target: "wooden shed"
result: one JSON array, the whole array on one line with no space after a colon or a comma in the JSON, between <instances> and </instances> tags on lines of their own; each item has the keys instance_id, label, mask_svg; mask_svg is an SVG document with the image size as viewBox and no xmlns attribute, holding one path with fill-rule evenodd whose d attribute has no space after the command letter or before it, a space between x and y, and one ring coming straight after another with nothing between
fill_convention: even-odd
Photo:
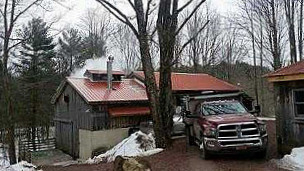
<instances>
[{"instance_id":1,"label":"wooden shed","mask_svg":"<svg viewBox=\"0 0 304 171\"><path fill-rule=\"evenodd\" d=\"M85 158L91 157L93 151L101 147L107 148L114 145L119 142L128 135L128 129L123 129L137 125L141 122L150 120L151 119L146 92L143 84L134 79L123 79L124 73L117 71L112 71L111 88L108 87L107 75L107 71L87 70L83 78L73 78L69 77L65 79L59 87L52 101L55 107L55 113L54 120L55 126L56 144L57 148L62 150L76 158L80 157ZM115 130L115 135L110 135L114 132L106 132L106 130ZM98 134L102 138L97 138L92 134Z\"/></svg>"},{"instance_id":2,"label":"wooden shed","mask_svg":"<svg viewBox=\"0 0 304 171\"><path fill-rule=\"evenodd\" d=\"M304 146L304 60L299 62L291 65L280 69L266 75L265 77L267 77L269 82L273 83L274 89L274 96L276 104L275 108L276 120L276 124L278 149L279 153L284 154L289 153L293 147Z\"/></svg>"}]
</instances>

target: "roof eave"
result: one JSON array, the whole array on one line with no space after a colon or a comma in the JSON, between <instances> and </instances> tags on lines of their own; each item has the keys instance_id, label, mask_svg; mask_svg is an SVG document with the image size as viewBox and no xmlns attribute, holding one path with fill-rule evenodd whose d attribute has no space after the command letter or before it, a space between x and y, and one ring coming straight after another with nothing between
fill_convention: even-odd
<instances>
[{"instance_id":1,"label":"roof eave","mask_svg":"<svg viewBox=\"0 0 304 171\"><path fill-rule=\"evenodd\" d=\"M268 76L267 78L269 82L280 82L293 81L304 80L304 73L300 73L300 74L282 75L280 75Z\"/></svg>"}]
</instances>

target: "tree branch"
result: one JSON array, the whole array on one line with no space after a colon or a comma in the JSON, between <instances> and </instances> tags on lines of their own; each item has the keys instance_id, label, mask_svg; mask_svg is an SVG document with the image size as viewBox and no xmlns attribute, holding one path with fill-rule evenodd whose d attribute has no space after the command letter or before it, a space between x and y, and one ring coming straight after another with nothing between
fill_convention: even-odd
<instances>
[{"instance_id":1,"label":"tree branch","mask_svg":"<svg viewBox=\"0 0 304 171\"><path fill-rule=\"evenodd\" d=\"M192 41L197 37L200 32L204 30L210 21L211 20L208 20L194 35L184 44L183 45L179 52L179 54L186 48L189 43L191 43L191 41Z\"/></svg>"},{"instance_id":2,"label":"tree branch","mask_svg":"<svg viewBox=\"0 0 304 171\"><path fill-rule=\"evenodd\" d=\"M135 5L130 1L132 0L128 0L129 4L130 4L134 11L136 11Z\"/></svg>"},{"instance_id":3,"label":"tree branch","mask_svg":"<svg viewBox=\"0 0 304 171\"><path fill-rule=\"evenodd\" d=\"M180 34L179 33L186 24L191 18L199 8L206 0L201 0L199 4L195 7L188 17L185 19L181 25L177 30L175 34L176 35Z\"/></svg>"},{"instance_id":4,"label":"tree branch","mask_svg":"<svg viewBox=\"0 0 304 171\"><path fill-rule=\"evenodd\" d=\"M130 28L136 36L137 38L139 34L138 33L134 26L130 21L126 15L122 13L119 9L106 0L95 0L98 2L105 8L120 21L124 23L125 24L130 27Z\"/></svg>"},{"instance_id":5,"label":"tree branch","mask_svg":"<svg viewBox=\"0 0 304 171\"><path fill-rule=\"evenodd\" d=\"M181 12L194 1L192 0L190 0L186 3L182 6L182 7L177 10L177 13L180 13Z\"/></svg>"},{"instance_id":6,"label":"tree branch","mask_svg":"<svg viewBox=\"0 0 304 171\"><path fill-rule=\"evenodd\" d=\"M152 2L152 0L148 0L147 4L147 8L145 14L145 24L147 27L148 23L148 19L150 8L150 6Z\"/></svg>"},{"instance_id":7,"label":"tree branch","mask_svg":"<svg viewBox=\"0 0 304 171\"><path fill-rule=\"evenodd\" d=\"M25 8L20 12L17 14L13 20L13 22L16 22L19 17L33 6L40 1L44 1L42 0L36 0L33 2Z\"/></svg>"},{"instance_id":8,"label":"tree branch","mask_svg":"<svg viewBox=\"0 0 304 171\"><path fill-rule=\"evenodd\" d=\"M8 28L7 18L7 14L8 0L6 0L4 8L4 15L3 13L4 22L5 36L6 36Z\"/></svg>"},{"instance_id":9,"label":"tree branch","mask_svg":"<svg viewBox=\"0 0 304 171\"><path fill-rule=\"evenodd\" d=\"M23 41L25 40L21 41L17 43L14 44L8 48L8 52L9 51L15 47L19 45L23 42L25 42Z\"/></svg>"}]
</instances>

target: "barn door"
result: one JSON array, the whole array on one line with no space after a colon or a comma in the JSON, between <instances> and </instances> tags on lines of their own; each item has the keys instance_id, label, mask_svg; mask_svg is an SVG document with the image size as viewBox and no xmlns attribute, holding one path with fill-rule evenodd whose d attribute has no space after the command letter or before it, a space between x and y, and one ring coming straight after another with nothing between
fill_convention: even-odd
<instances>
[{"instance_id":1,"label":"barn door","mask_svg":"<svg viewBox=\"0 0 304 171\"><path fill-rule=\"evenodd\" d=\"M73 134L74 129L73 128L73 122L71 121L56 120L55 122L56 132L56 144L57 148L73 156L75 155L74 139Z\"/></svg>"}]
</instances>

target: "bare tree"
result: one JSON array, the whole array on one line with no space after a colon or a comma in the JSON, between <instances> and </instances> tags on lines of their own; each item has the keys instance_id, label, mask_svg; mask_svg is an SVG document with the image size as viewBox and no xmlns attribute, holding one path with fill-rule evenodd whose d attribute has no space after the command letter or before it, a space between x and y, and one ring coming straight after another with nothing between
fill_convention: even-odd
<instances>
[{"instance_id":1,"label":"bare tree","mask_svg":"<svg viewBox=\"0 0 304 171\"><path fill-rule=\"evenodd\" d=\"M219 55L220 47L220 42L222 31L219 30L221 29L220 16L216 12L211 9L209 5L207 5L195 13L191 20L187 23L185 31L186 36L189 40L196 32L197 34L198 29L202 27L206 22L210 20L208 24L205 29L196 36L194 38L186 49L187 51L186 53L194 68L194 72L198 72L198 66L200 65L204 66L212 64L216 64L215 63Z\"/></svg>"},{"instance_id":2,"label":"bare tree","mask_svg":"<svg viewBox=\"0 0 304 171\"><path fill-rule=\"evenodd\" d=\"M269 48L271 52L273 57L273 61L272 65L275 70L281 67L282 65L281 49L280 45L280 41L282 38L280 34L279 25L278 13L280 8L280 3L274 0L270 0L264 1L260 0L256 3L258 3L257 7L257 11L259 15L262 15L267 24L266 28L269 44Z\"/></svg>"},{"instance_id":3,"label":"bare tree","mask_svg":"<svg viewBox=\"0 0 304 171\"><path fill-rule=\"evenodd\" d=\"M263 30L264 36L260 38L263 39L263 47L265 51L265 56L264 60L268 62L275 70L281 67L284 59L283 51L285 47L286 42L285 41L285 30L283 18L278 16L283 15L281 12L282 8L282 3L274 0L251 0L247 1L243 0L242 2L248 6L249 10L253 11L253 15L252 19L254 28L257 28L261 25L258 23L262 23ZM242 19L238 21L238 26L246 25L247 29L251 22L245 22L247 21ZM269 52L270 55L266 55L266 51ZM254 29L254 31L258 32L259 29ZM255 35L260 35L257 33L255 33ZM246 29L249 31L251 30Z\"/></svg>"},{"instance_id":4,"label":"bare tree","mask_svg":"<svg viewBox=\"0 0 304 171\"><path fill-rule=\"evenodd\" d=\"M3 19L3 25L1 33L1 38L3 41L1 45L2 49L1 59L2 59L0 64L2 69L3 80L3 86L5 109L5 114L7 118L7 132L8 132L7 136L9 147L9 153L10 163L12 164L16 163L15 144L15 134L14 115L11 92L11 85L10 76L8 68L8 62L10 57L10 53L15 47L19 45L22 41L13 37L13 33L15 30L16 25L20 18L35 5L41 5L43 0L35 0L28 2L16 0L5 0L2 5L0 10L1 16Z\"/></svg>"},{"instance_id":5,"label":"bare tree","mask_svg":"<svg viewBox=\"0 0 304 171\"><path fill-rule=\"evenodd\" d=\"M299 1L300 5L298 21L299 22L298 27L298 45L299 55L299 59L302 60L303 58L303 5L304 1L302 0Z\"/></svg>"},{"instance_id":6,"label":"bare tree","mask_svg":"<svg viewBox=\"0 0 304 171\"><path fill-rule=\"evenodd\" d=\"M293 0L284 0L284 4L285 14L288 26L289 43L290 47L290 53L291 63L293 63L297 62L297 54L296 45L295 28L295 10L297 2Z\"/></svg>"},{"instance_id":7,"label":"bare tree","mask_svg":"<svg viewBox=\"0 0 304 171\"><path fill-rule=\"evenodd\" d=\"M114 42L115 40L114 46L119 49L119 51L123 60L124 60L124 70L128 73L129 73L134 70L139 68L141 66L140 61L140 53L138 49L137 40L136 38L129 28L125 25L121 24L119 24L115 27L117 27L117 30L114 36L113 35Z\"/></svg>"},{"instance_id":8,"label":"bare tree","mask_svg":"<svg viewBox=\"0 0 304 171\"><path fill-rule=\"evenodd\" d=\"M159 139L162 137L162 131L161 118L158 113L159 109L158 92L154 74L154 69L152 63L150 52L150 48L149 43L151 34L147 28L149 16L153 8L152 0L149 0L145 5L148 7L144 11L144 5L142 0L137 0L133 2L130 0L128 2L131 7L135 12L135 16L137 28L131 21L127 14L123 13L115 4L107 0L95 0L98 2L107 10L118 20L128 26L132 32L136 37L139 43L141 58L142 63L145 77L145 82L147 93L148 98L150 103L150 111L152 115L154 123L154 129L156 138L156 142L157 146L161 146Z\"/></svg>"},{"instance_id":9,"label":"bare tree","mask_svg":"<svg viewBox=\"0 0 304 171\"><path fill-rule=\"evenodd\" d=\"M101 57L106 55L106 43L113 31L113 29L111 26L110 20L109 18L109 14L102 12L97 8L93 9L88 9L85 14L81 19L81 23L80 26L84 32L84 45L86 49L86 54L88 57L86 58Z\"/></svg>"},{"instance_id":10,"label":"bare tree","mask_svg":"<svg viewBox=\"0 0 304 171\"><path fill-rule=\"evenodd\" d=\"M171 70L174 63L174 53L176 37L194 14L197 9L206 1L204 0L200 0L190 13L188 17L178 25L178 17L181 12L194 2L192 0L188 0L180 7L177 0L160 0L157 6L154 0L148 0L145 5L142 0L128 0L128 3L131 7L135 16L137 28L135 26L131 21L129 17L120 10L118 8L115 4L107 0L96 0L98 2L120 21L128 26L136 36L138 40L141 53L141 57L145 78L145 83L150 104L151 113L154 121L154 128L156 139L156 145L159 147L167 147L171 142L171 136L172 120L174 109L171 82ZM157 29L160 51L160 69L159 94L156 84L150 51L150 45L149 43L151 36ZM158 10L156 26L156 30L149 34L148 24L150 15L158 6ZM185 46L190 43L187 42L183 45ZM204 29L202 28L197 31L199 32ZM160 109L159 104L163 104Z\"/></svg>"},{"instance_id":11,"label":"bare tree","mask_svg":"<svg viewBox=\"0 0 304 171\"><path fill-rule=\"evenodd\" d=\"M220 48L221 46L220 55L220 60L224 61L227 63L226 74L227 74L226 79L230 81L231 81L231 75L233 74L232 65L237 63L235 62L240 61L242 61L244 58L248 53L248 47L246 40L244 40L242 35L240 35L240 33L239 29L235 28L230 25L228 28L226 28L221 39L220 38L221 42Z\"/></svg>"}]
</instances>

